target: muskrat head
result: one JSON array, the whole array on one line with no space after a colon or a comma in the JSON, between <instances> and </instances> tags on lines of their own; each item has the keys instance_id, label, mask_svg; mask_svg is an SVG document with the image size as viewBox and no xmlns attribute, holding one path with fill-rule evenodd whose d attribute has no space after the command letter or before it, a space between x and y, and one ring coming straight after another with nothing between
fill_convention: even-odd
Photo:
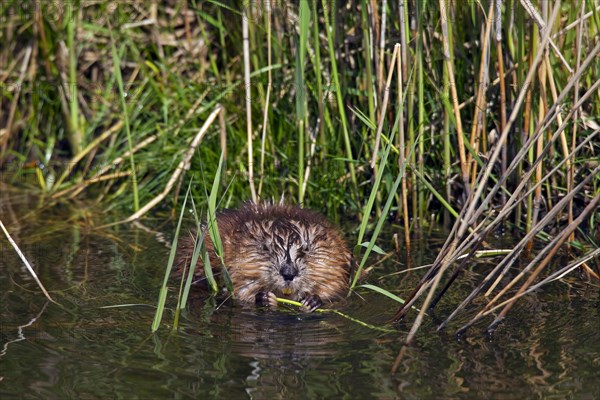
<instances>
[{"instance_id":1,"label":"muskrat head","mask_svg":"<svg viewBox=\"0 0 600 400\"><path fill-rule=\"evenodd\" d=\"M266 275L263 279L268 283L264 289L270 291L279 296L298 300L308 293L315 292L315 278L314 263L318 258L318 239L316 235L319 227L310 228L293 221L280 222L273 225L271 232L267 231L262 238L258 238L258 247L268 265L263 271Z\"/></svg>"},{"instance_id":2,"label":"muskrat head","mask_svg":"<svg viewBox=\"0 0 600 400\"><path fill-rule=\"evenodd\" d=\"M347 289L351 259L351 254L338 233L320 216L297 207L258 205L248 205L236 212L224 213L218 221L224 244L224 260L234 286L235 296L245 303L253 303L257 295L270 292L276 296L299 301L313 295L318 295L324 301L342 297Z\"/></svg>"}]
</instances>

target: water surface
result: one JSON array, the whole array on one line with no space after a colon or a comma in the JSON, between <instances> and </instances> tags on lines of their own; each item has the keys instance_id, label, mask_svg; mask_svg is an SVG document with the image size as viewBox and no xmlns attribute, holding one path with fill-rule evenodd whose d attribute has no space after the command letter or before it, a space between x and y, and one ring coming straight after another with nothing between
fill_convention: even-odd
<instances>
[{"instance_id":1,"label":"water surface","mask_svg":"<svg viewBox=\"0 0 600 400\"><path fill-rule=\"evenodd\" d=\"M0 399L189 398L357 398L406 399L553 398L600 399L600 318L598 285L587 284L575 276L553 284L520 302L491 339L481 333L485 325L478 326L460 340L452 334L458 325L444 333L436 333L436 323L449 312L495 260L483 261L464 276L440 305L435 314L428 317L394 375L390 371L410 324L400 326L392 334L373 330L333 314L305 314L292 310L261 310L223 305L218 308L195 300L181 318L179 331L170 330L174 315L167 311L162 329L155 336L149 332L168 254L167 246L173 227L156 221L146 222L152 229L128 225L90 231L83 223L87 208L55 207L46 211L40 201L26 195L1 196L0 216L60 306L47 303L5 239L0 240ZM392 271L431 263L444 237L440 233L416 240L411 256L392 257L377 266L367 280L406 297L425 269L380 279ZM391 300L361 289L338 309L353 317L383 327L397 307ZM391 225L379 244L391 251L391 235L399 230Z\"/></svg>"}]
</instances>

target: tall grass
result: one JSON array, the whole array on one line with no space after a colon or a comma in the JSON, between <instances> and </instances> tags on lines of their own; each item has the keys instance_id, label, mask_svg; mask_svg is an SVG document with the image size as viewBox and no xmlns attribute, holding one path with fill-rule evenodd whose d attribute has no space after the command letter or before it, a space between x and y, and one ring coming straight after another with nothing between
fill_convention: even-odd
<instances>
[{"instance_id":1,"label":"tall grass","mask_svg":"<svg viewBox=\"0 0 600 400\"><path fill-rule=\"evenodd\" d=\"M182 183L222 175L235 178L228 191L232 206L246 199L284 198L327 213L332 219L356 222L358 239L355 254L362 271L382 227L392 218L403 219L407 252L411 236L431 227L445 225L449 232L446 246L407 302L396 314L396 319L407 317L416 301L422 302L407 343L412 341L428 307L437 304L479 249L488 245L486 238L501 230L515 235L516 246L441 326L460 315L474 323L512 295L519 297L548 275L546 259L563 250L592 278L598 274L588 260L600 243L598 199L600 184L598 169L600 10L597 2L496 1L470 2L465 6L448 0L405 2L334 1L264 2L171 1L156 3L140 1L63 2L69 9L27 8L16 2L2 3L0 31L0 164L3 180L38 190L54 202L75 198L95 199L106 211L131 214L127 221L143 217L151 208L178 209ZM530 282L501 286L521 253L536 261L523 274L536 272ZM497 297L481 313L472 315L465 306L484 290ZM190 190L200 209L209 210L209 198L194 184ZM64 85L71 80L76 89L65 92ZM32 167L37 171L36 179L28 179ZM259 171L258 189L254 188L255 172Z\"/></svg>"}]
</instances>

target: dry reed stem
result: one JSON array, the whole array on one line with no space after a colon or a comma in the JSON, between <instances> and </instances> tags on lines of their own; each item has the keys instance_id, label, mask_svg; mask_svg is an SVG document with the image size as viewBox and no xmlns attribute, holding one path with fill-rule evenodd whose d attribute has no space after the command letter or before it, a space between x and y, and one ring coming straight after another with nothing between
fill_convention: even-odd
<instances>
[{"instance_id":1,"label":"dry reed stem","mask_svg":"<svg viewBox=\"0 0 600 400\"><path fill-rule=\"evenodd\" d=\"M364 47L369 49L370 64L374 67L375 73L375 82L372 83L373 91L377 94L374 96L374 105L377 107L379 95L381 97L383 77L379 73L379 66L381 62L377 52L377 45L376 43L378 34L380 34L380 27L378 11L378 0L371 0L367 4L367 13L370 18L370 23L368 27L369 34L366 36L368 44Z\"/></svg>"},{"instance_id":2,"label":"dry reed stem","mask_svg":"<svg viewBox=\"0 0 600 400\"><path fill-rule=\"evenodd\" d=\"M422 323L425 311L429 306L442 276L449 267L451 257L458 245L458 241L463 237L472 221L475 213L475 208L489 178L492 169L498 158L501 148L506 142L508 132L516 119L521 105L542 57L549 38L550 30L546 30L539 48L517 99L506 128L502 133L485 169L483 170L475 190L470 193L469 200L461 212L462 218L458 219L443 249L439 253L434 265L425 277L416 292L422 292L423 286L429 286L429 291L421 308L405 340L406 346L411 343L418 329ZM394 320L403 315L414 301L410 298L396 314ZM560 6L560 0L555 4L550 21L550 26L554 25ZM444 0L440 0L440 6L445 11ZM442 21L442 28L444 31L444 21ZM446 60L449 67L451 68L450 63ZM418 297L416 294L410 297ZM450 78L452 83L454 78Z\"/></svg>"},{"instance_id":3,"label":"dry reed stem","mask_svg":"<svg viewBox=\"0 0 600 400\"><path fill-rule=\"evenodd\" d=\"M458 97L454 72L450 51L448 23L447 17L446 2L448 0L439 0L441 20L443 51L446 67L448 72L449 84L451 92L451 97L455 119L461 172L463 181L465 188L469 188L468 167L465 151L462 123L460 114L460 110L458 106Z\"/></svg>"},{"instance_id":4,"label":"dry reed stem","mask_svg":"<svg viewBox=\"0 0 600 400\"><path fill-rule=\"evenodd\" d=\"M69 175L75 168L76 164L91 151L96 148L99 144L122 128L124 124L124 121L119 121L96 138L87 145L82 151L77 154L70 160L67 163L68 166L60 177L55 184L54 187L59 187L60 185Z\"/></svg>"},{"instance_id":5,"label":"dry reed stem","mask_svg":"<svg viewBox=\"0 0 600 400\"><path fill-rule=\"evenodd\" d=\"M495 6L494 2L490 2L483 40L481 46L482 50L480 66L479 65L478 89L474 111L473 121L470 139L470 145L476 153L479 151L480 135L483 128L483 118L486 107L486 99L485 95L489 87L488 76L489 62L491 49L490 40L492 25L494 18ZM467 165L472 169L471 174L471 184L474 184L477 174L477 164L473 159L471 152L467 153Z\"/></svg>"},{"instance_id":6,"label":"dry reed stem","mask_svg":"<svg viewBox=\"0 0 600 400\"><path fill-rule=\"evenodd\" d=\"M547 92L546 87L546 81L547 77L546 70L546 65L543 61L539 66L538 72L540 85L539 101L540 103L538 107L538 124L543 121L548 109L547 105L546 96ZM541 185L536 185L536 188L534 192L533 205L533 213L531 221L531 226L536 225L539 213L540 205L542 198L542 189ZM536 140L535 152L537 159L542 159L543 143L544 135L539 135L537 141ZM535 182L539 182L542 178L542 164L540 161L535 168ZM528 252L530 252L533 247L533 238L528 244Z\"/></svg>"},{"instance_id":7,"label":"dry reed stem","mask_svg":"<svg viewBox=\"0 0 600 400\"><path fill-rule=\"evenodd\" d=\"M548 26L543 20L542 18L535 8L535 6L528 0L520 0L521 4L528 13L533 20L538 26L540 33L544 32ZM554 52L561 61L566 68L569 73L572 73L573 71L560 51L552 39L553 38L549 38L549 42L550 46ZM550 26L554 25L552 24L548 25Z\"/></svg>"},{"instance_id":8,"label":"dry reed stem","mask_svg":"<svg viewBox=\"0 0 600 400\"><path fill-rule=\"evenodd\" d=\"M600 202L600 191L576 219L550 243L538 255L530 264L532 267L541 255L546 253L546 249L550 249L547 255L533 272L528 279L520 288L517 293L518 296L530 286L540 273L550 262L562 245L587 216L590 212L594 210ZM504 319L507 314L515 303L516 299L508 303L488 328L488 332L493 331L499 322ZM493 301L497 300L501 296L500 292ZM485 310L493 303L491 302L483 309ZM529 268L529 266L522 271L525 273ZM600 168L596 168L596 173L600 172Z\"/></svg>"},{"instance_id":9,"label":"dry reed stem","mask_svg":"<svg viewBox=\"0 0 600 400\"><path fill-rule=\"evenodd\" d=\"M47 299L56 304L58 303L52 299L52 298L40 280L28 261L21 251L16 243L12 238L8 231L5 227L1 219L0 220L0 227L4 233L7 239L17 254L21 259L26 268L42 291Z\"/></svg>"},{"instance_id":10,"label":"dry reed stem","mask_svg":"<svg viewBox=\"0 0 600 400\"><path fill-rule=\"evenodd\" d=\"M399 21L400 27L401 49L401 54L402 72L403 82L404 84L408 76L408 64L407 66L408 58L408 47L407 42L405 14L405 5L404 0L399 0Z\"/></svg>"},{"instance_id":11,"label":"dry reed stem","mask_svg":"<svg viewBox=\"0 0 600 400\"><path fill-rule=\"evenodd\" d=\"M573 79L567 85L549 112L532 137L525 143L520 152L516 155L508 169L506 175L502 176L482 203L483 206L488 203L503 183L507 176L516 170L519 161L524 157L532 143L541 135L558 115L557 110L557 105L561 103L572 87ZM525 173L516 189L512 193L510 198L496 218L483 229L480 236L484 237L504 219L520 203L516 201L520 193L526 185L538 163L542 162L542 158L538 158L531 167L529 171ZM550 139L543 152L544 156L549 151L550 147L563 133L567 126L567 122L574 116L574 110L579 108L594 92L600 85L600 81L597 81L584 95L567 116L564 121ZM538 183L533 186L523 197L528 195L551 175L559 169L572 155L570 153L556 166ZM584 67L579 70L578 75L583 72L594 58L596 53L600 50L600 43L588 57L584 63ZM598 129L581 142L573 152L574 155L599 133ZM463 252L465 248L469 247L472 234L468 238L463 241L463 245L456 250L455 254ZM480 207L474 217L476 219L485 211L485 207ZM477 233L487 220L483 220L475 230Z\"/></svg>"},{"instance_id":12,"label":"dry reed stem","mask_svg":"<svg viewBox=\"0 0 600 400\"><path fill-rule=\"evenodd\" d=\"M548 72L549 76L549 83L550 91L554 105L555 103L556 105L558 97L554 80L553 71L551 67L548 53L546 53L545 58L546 68ZM560 138L562 142L560 142L563 153L563 157L567 158L566 162L566 170L569 171L572 163L570 159L566 157L569 153L569 149L565 133L563 131ZM557 120L559 127L563 122L562 116L559 112L557 115ZM568 174L567 177L567 187L572 189L572 183Z\"/></svg>"},{"instance_id":13,"label":"dry reed stem","mask_svg":"<svg viewBox=\"0 0 600 400\"><path fill-rule=\"evenodd\" d=\"M499 308L517 300L519 298L534 291L548 283L562 278L578 267L585 267L586 262L600 255L600 248L594 250L582 257L572 262L567 266L560 269L538 283L528 288L523 292L516 294L500 303L490 308L482 314L482 318L490 314Z\"/></svg>"},{"instance_id":14,"label":"dry reed stem","mask_svg":"<svg viewBox=\"0 0 600 400\"><path fill-rule=\"evenodd\" d=\"M83 182L79 185L75 187L71 194L69 195L69 199L73 199L79 195L85 189L92 184L105 181L114 180L132 176L130 171L126 171L124 172L118 172L107 175L99 176L89 179Z\"/></svg>"},{"instance_id":15,"label":"dry reed stem","mask_svg":"<svg viewBox=\"0 0 600 400\"><path fill-rule=\"evenodd\" d=\"M381 135L386 114L386 112L389 100L390 85L393 74L395 68L394 67L398 54L399 46L394 46L392 57L384 91L384 96L382 104L381 112L379 114L379 118L377 130L376 134L376 138L371 161L371 168L374 169L377 161L377 158L381 140Z\"/></svg>"},{"instance_id":16,"label":"dry reed stem","mask_svg":"<svg viewBox=\"0 0 600 400\"><path fill-rule=\"evenodd\" d=\"M578 191L573 191L555 205L536 227L526 234L517 245L513 248L513 252L505 257L495 268L486 275L482 281L440 325L437 330L442 329L474 298L501 269L503 270L485 294L486 297L489 296L502 277L528 242L546 225L552 221L565 206L571 197L575 195ZM514 210L518 203L515 201L517 192L523 188L535 169L534 165L525 176L523 182L511 197L494 221L486 226L481 234L484 237ZM520 197L524 198L533 191L554 173L561 168L565 161L564 158L559 164L552 169L542 180L538 182L526 193ZM577 151L582 148L598 134L600 130L598 130L585 141L579 145ZM588 181L585 181L578 186L581 191ZM587 177L591 179L592 175Z\"/></svg>"},{"instance_id":17,"label":"dry reed stem","mask_svg":"<svg viewBox=\"0 0 600 400\"><path fill-rule=\"evenodd\" d=\"M567 84L557 101L549 111L544 120L538 126L535 132L522 147L511 163L506 172L495 185L482 203L482 205L488 204L509 175L513 173L517 168L518 164L525 156L533 142L539 138L548 128L554 119L559 116L557 107L566 96L571 89L571 85ZM585 93L582 99L575 105L556 131L549 140L544 150L545 155L550 149L550 145L554 143L558 138L564 137L564 130L567 126L566 123L574 116L574 110L579 108L594 92L600 85L600 81L596 81L592 87ZM506 211L511 211L510 202L515 201L517 196L527 183L534 169L530 169L522 178L519 184L512 194L510 201L499 213L504 215ZM595 131L579 145L573 152L565 154L565 158L553 169L551 173L555 172L558 168L567 162L572 155L577 153L583 146L582 145L590 140L599 132ZM600 48L600 44L588 57L587 61L591 61ZM485 207L480 207L474 217L476 219L485 211ZM542 161L539 157L533 165L532 168ZM500 222L498 216L494 222ZM582 73L585 68L578 72ZM532 193L530 190L527 194Z\"/></svg>"},{"instance_id":18,"label":"dry reed stem","mask_svg":"<svg viewBox=\"0 0 600 400\"><path fill-rule=\"evenodd\" d=\"M594 49L589 54L581 68L577 71L575 75L567 84L559 96L556 103L550 109L542 122L538 126L533 135L528 138L519 151L514 157L506 172L506 175L501 176L473 216L475 221L486 209L485 205L489 203L507 177L515 171L518 165L525 156L533 142L548 129L552 121L559 115L560 109L560 105L573 86L575 79L583 74L600 50L600 43L598 43ZM595 82L576 104L573 105L572 109L549 141L546 147L548 148L549 144L554 142L566 128L566 123L574 116L574 110L578 109L583 105L584 101L588 99L600 85L600 80ZM527 182L528 179L522 179L512 196L515 197ZM534 165L542 161L538 159Z\"/></svg>"},{"instance_id":19,"label":"dry reed stem","mask_svg":"<svg viewBox=\"0 0 600 400\"><path fill-rule=\"evenodd\" d=\"M471 103L476 100L477 94L474 94L459 104L459 110L461 110ZM514 73L517 69L519 65L519 63L513 63L510 68L506 70L502 76L502 79L504 79L508 76ZM500 83L500 76L491 81L491 82L488 87L489 88L494 87Z\"/></svg>"},{"instance_id":20,"label":"dry reed stem","mask_svg":"<svg viewBox=\"0 0 600 400\"><path fill-rule=\"evenodd\" d=\"M223 112L223 107L218 104L208 117L190 144L188 149L161 193L155 197L139 210L126 219L117 223L124 223L131 222L138 219L151 209L161 202L169 193L181 175L190 168L192 158L197 147L212 124L220 112Z\"/></svg>"},{"instance_id":21,"label":"dry reed stem","mask_svg":"<svg viewBox=\"0 0 600 400\"><path fill-rule=\"evenodd\" d=\"M557 217L559 212L565 206L565 202L574 197L579 191L583 190L584 186L593 176L588 175L583 182L574 189L569 192L553 207L549 211L544 217L541 222L527 233L524 239L527 238L530 240L548 223L550 223L552 218ZM502 215L506 215L512 211L518 202L516 200L522 189L524 188L534 172L543 159L542 158L555 140L556 136L553 136L552 140L549 142L540 157L536 160L534 164L523 177L523 181L512 194L507 205L496 218L489 226L497 226ZM558 165L554 167L551 171L538 181L525 193L521 197L522 199L527 197L533 192L538 190L544 182L548 180L565 162L564 158ZM592 140L600 131L597 130L587 138L575 149L573 154L569 154L569 156L576 154L583 146ZM489 295L493 287L488 292Z\"/></svg>"},{"instance_id":22,"label":"dry reed stem","mask_svg":"<svg viewBox=\"0 0 600 400\"><path fill-rule=\"evenodd\" d=\"M398 78L397 82L398 90L398 104L400 116L399 117L399 156L398 161L399 165L399 169L402 173L401 189L402 203L402 208L404 227L404 234L406 246L406 251L410 253L410 231L408 209L408 201L407 197L408 193L406 181L405 139L404 124L403 90L403 78L402 57L399 53L397 59L397 68ZM399 47L397 43L395 47Z\"/></svg>"},{"instance_id":23,"label":"dry reed stem","mask_svg":"<svg viewBox=\"0 0 600 400\"><path fill-rule=\"evenodd\" d=\"M116 158L110 163L105 165L97 172L93 178L86 180L75 185L53 194L51 198L59 198L70 192L74 192L68 197L72 198L79 194L87 186L92 183L98 182L107 179L102 179L104 174L123 162L128 157L156 140L158 136L154 135L145 139L134 147L131 151L127 150L123 155ZM110 174L110 179L117 178L124 176L128 176L132 173L129 172L125 173Z\"/></svg>"},{"instance_id":24,"label":"dry reed stem","mask_svg":"<svg viewBox=\"0 0 600 400\"><path fill-rule=\"evenodd\" d=\"M529 91L535 73L544 53L549 37L549 30L547 30L539 47L537 53L529 70L522 88L515 102L513 110L506 125L498 140L498 144L490 156L482 175L478 181L475 189L467 203L468 207L465 216L466 223L462 222L457 231L457 237L462 237L466 231L468 226L478 214L474 214L478 201L487 185L488 180L501 151L502 147L506 144L509 131L519 115L520 108L526 95ZM553 11L553 17L550 21L554 21L558 13L560 2L557 2ZM480 203L485 207L485 202ZM484 208L480 206L480 211Z\"/></svg>"},{"instance_id":25,"label":"dry reed stem","mask_svg":"<svg viewBox=\"0 0 600 400\"><path fill-rule=\"evenodd\" d=\"M387 11L387 0L383 0L382 7L382 13L380 35L379 50L379 62L377 75L378 81L378 92L381 97L383 87L384 61L385 42ZM391 69L393 69L393 61L390 65L392 66Z\"/></svg>"},{"instance_id":26,"label":"dry reed stem","mask_svg":"<svg viewBox=\"0 0 600 400\"><path fill-rule=\"evenodd\" d=\"M590 18L595 12L599 12L600 10L600 5L597 5L594 10L587 13L581 17L572 22L562 29L553 35L552 36L554 39L565 34L565 33L573 28L580 23ZM585 4L585 1L583 1L582 4L582 10Z\"/></svg>"},{"instance_id":27,"label":"dry reed stem","mask_svg":"<svg viewBox=\"0 0 600 400\"><path fill-rule=\"evenodd\" d=\"M227 160L227 134L225 114L225 108L222 108L222 110L219 114L219 125L220 129L219 131L220 143L221 151L223 155L223 163L225 164Z\"/></svg>"},{"instance_id":28,"label":"dry reed stem","mask_svg":"<svg viewBox=\"0 0 600 400\"><path fill-rule=\"evenodd\" d=\"M306 192L308 180L310 176L310 173L313 159L316 149L317 138L316 135L320 121L317 121L315 129L313 130L308 129L309 137L311 141L309 153L309 159L308 157L307 165L305 169L304 178L302 182L302 193Z\"/></svg>"},{"instance_id":29,"label":"dry reed stem","mask_svg":"<svg viewBox=\"0 0 600 400\"><path fill-rule=\"evenodd\" d=\"M506 94L506 84L504 74L503 49L500 40L502 38L497 38L498 71L500 82L500 131L504 131L506 124L506 103L507 99ZM507 146L503 146L501 153L501 175L505 175L507 166ZM506 202L506 195L503 189L501 192L501 205L504 206ZM498 14L496 18L500 18Z\"/></svg>"},{"instance_id":30,"label":"dry reed stem","mask_svg":"<svg viewBox=\"0 0 600 400\"><path fill-rule=\"evenodd\" d=\"M581 57L583 22L583 18L580 16L580 22L577 26L576 35L576 69L580 69ZM577 139L579 116L581 110L577 109L573 118L572 139L572 143L571 148L575 148ZM575 171L574 164L574 158L573 158L570 166L567 170L567 183L573 185ZM575 79L574 98L573 102L577 103L579 92L579 79ZM569 205L568 214L568 222L570 225L573 221L573 201L571 201ZM582 1L580 15L583 16L585 1ZM574 240L574 232L569 238L570 241ZM567 190L569 190L572 186L567 185Z\"/></svg>"},{"instance_id":31,"label":"dry reed stem","mask_svg":"<svg viewBox=\"0 0 600 400\"><path fill-rule=\"evenodd\" d=\"M254 203L257 203L257 196L254 182L253 141L253 133L251 107L251 91L250 68L248 21L247 11L245 6L242 15L243 52L244 66L244 73L245 93L247 132L248 171L248 178L252 199Z\"/></svg>"},{"instance_id":32,"label":"dry reed stem","mask_svg":"<svg viewBox=\"0 0 600 400\"><path fill-rule=\"evenodd\" d=\"M523 246L526 240L532 241L539 231L546 225L552 222L552 218L557 217L559 212L564 208L564 202L568 200L563 199L555 205L538 225L537 225L527 234L523 240ZM563 160L528 190L522 197L524 198L530 195L533 191L537 191L541 184L548 180L564 164L566 159ZM575 154L596 136L600 131L597 130L587 138L574 150L573 155ZM515 208L518 203L516 201L503 209L501 213L506 216ZM585 187L580 184L577 190L571 190L566 197L570 202L575 194ZM499 282L506 270L499 277L494 284L493 283L484 296L489 296ZM528 182L532 174L536 167L532 167L524 178L524 182ZM499 215L489 226L497 226L501 220ZM511 196L511 200L516 199L517 191ZM518 187L519 191L526 185L523 184ZM511 263L507 263L506 269L510 267ZM489 231L488 227L485 231ZM550 142L546 148L550 145Z\"/></svg>"},{"instance_id":33,"label":"dry reed stem","mask_svg":"<svg viewBox=\"0 0 600 400\"><path fill-rule=\"evenodd\" d=\"M585 262L600 255L600 249L596 249L591 253L575 261L541 281L537 284L520 293L516 294L510 298L490 308L486 311L482 313L480 319L491 314L501 307L504 307L514 302L520 298L538 289L543 285L562 278L576 268L581 267L585 267ZM458 332L462 334L472 325L470 321L469 323L460 328ZM490 330L494 324L493 322L488 328L488 332L490 333L494 330Z\"/></svg>"},{"instance_id":34,"label":"dry reed stem","mask_svg":"<svg viewBox=\"0 0 600 400\"><path fill-rule=\"evenodd\" d=\"M260 170L260 174L257 197L261 197L264 174L265 148L266 138L270 100L270 96L272 88L272 73L271 69L272 65L271 31L271 9L270 0L265 0L265 6L267 14L267 66L268 70L267 72L268 76L267 89L263 117L263 121L261 141Z\"/></svg>"},{"instance_id":35,"label":"dry reed stem","mask_svg":"<svg viewBox=\"0 0 600 400\"><path fill-rule=\"evenodd\" d=\"M8 119L5 130L4 135L0 135L0 148L3 152L7 145L12 133L12 127L23 83L24 77L28 67L32 52L32 47L28 46L25 50L24 58L19 71L19 77L17 81L17 85L15 94L9 110Z\"/></svg>"}]
</instances>

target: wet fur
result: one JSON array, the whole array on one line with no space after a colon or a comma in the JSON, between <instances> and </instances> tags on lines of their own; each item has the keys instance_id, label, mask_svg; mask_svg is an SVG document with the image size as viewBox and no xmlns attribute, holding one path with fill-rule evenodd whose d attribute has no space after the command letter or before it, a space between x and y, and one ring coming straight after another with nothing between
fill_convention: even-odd
<instances>
[{"instance_id":1,"label":"wet fur","mask_svg":"<svg viewBox=\"0 0 600 400\"><path fill-rule=\"evenodd\" d=\"M224 263L233 283L235 298L244 304L253 304L267 297L270 292L278 297L309 302L308 307L314 309L320 305L318 301L331 302L342 297L347 293L352 260L352 256L346 244L336 229L332 227L322 215L296 206L264 203L256 205L251 203L245 203L240 209L222 211L217 217L217 223L223 245ZM180 270L189 266L194 246L194 237L184 238L178 250L178 265ZM215 269L222 264L216 256L213 245L207 233L205 239L210 258L211 266ZM195 270L200 278L204 275L202 265L197 265ZM294 275L292 280L285 280L284 274Z\"/></svg>"}]
</instances>

